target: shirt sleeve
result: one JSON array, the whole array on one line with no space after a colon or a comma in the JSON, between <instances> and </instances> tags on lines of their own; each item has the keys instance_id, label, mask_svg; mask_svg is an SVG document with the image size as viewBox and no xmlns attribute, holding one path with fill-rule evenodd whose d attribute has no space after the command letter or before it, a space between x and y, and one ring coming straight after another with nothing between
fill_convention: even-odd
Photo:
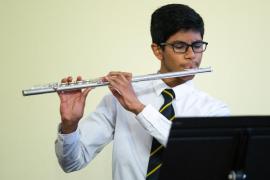
<instances>
[{"instance_id":1,"label":"shirt sleeve","mask_svg":"<svg viewBox=\"0 0 270 180\"><path fill-rule=\"evenodd\" d=\"M149 103L143 110L143 111L136 116L137 119L140 123L146 130L146 131L163 145L166 146L170 130L171 126L171 121L170 121L165 117L151 105Z\"/></svg>"},{"instance_id":2,"label":"shirt sleeve","mask_svg":"<svg viewBox=\"0 0 270 180\"><path fill-rule=\"evenodd\" d=\"M60 165L65 172L70 172L78 170L86 166L103 148L107 144L113 139L115 123L115 99L110 95L104 97L100 104L98 105L96 110L88 116L81 120L76 131L72 133L68 134L61 134L59 130L58 131L57 139L55 142L55 149L57 158Z\"/></svg>"},{"instance_id":3,"label":"shirt sleeve","mask_svg":"<svg viewBox=\"0 0 270 180\"><path fill-rule=\"evenodd\" d=\"M218 100L217 101L213 103L209 109L209 111L207 115L210 116L230 116L231 114L231 113L228 106L224 103Z\"/></svg>"}]
</instances>

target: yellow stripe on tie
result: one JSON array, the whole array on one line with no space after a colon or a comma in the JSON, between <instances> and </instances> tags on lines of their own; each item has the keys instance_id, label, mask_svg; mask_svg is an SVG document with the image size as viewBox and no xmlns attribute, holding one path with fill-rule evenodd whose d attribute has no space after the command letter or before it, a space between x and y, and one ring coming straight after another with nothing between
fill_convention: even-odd
<instances>
[{"instance_id":1,"label":"yellow stripe on tie","mask_svg":"<svg viewBox=\"0 0 270 180\"><path fill-rule=\"evenodd\" d=\"M153 155L164 146L161 145L153 151L152 152L150 155L151 157Z\"/></svg>"},{"instance_id":2,"label":"yellow stripe on tie","mask_svg":"<svg viewBox=\"0 0 270 180\"><path fill-rule=\"evenodd\" d=\"M162 91L169 95L172 99L174 99L173 95L165 89L165 90Z\"/></svg>"},{"instance_id":3,"label":"yellow stripe on tie","mask_svg":"<svg viewBox=\"0 0 270 180\"><path fill-rule=\"evenodd\" d=\"M163 111L169 106L173 103L171 102L167 104L158 112L162 113L162 111Z\"/></svg>"},{"instance_id":4,"label":"yellow stripe on tie","mask_svg":"<svg viewBox=\"0 0 270 180\"><path fill-rule=\"evenodd\" d=\"M171 119L168 120L172 121L176 118L175 117L174 115Z\"/></svg>"},{"instance_id":5,"label":"yellow stripe on tie","mask_svg":"<svg viewBox=\"0 0 270 180\"><path fill-rule=\"evenodd\" d=\"M146 177L150 176L152 174L159 169L162 165L162 163L160 163L160 164L153 169L153 170L148 173Z\"/></svg>"}]
</instances>

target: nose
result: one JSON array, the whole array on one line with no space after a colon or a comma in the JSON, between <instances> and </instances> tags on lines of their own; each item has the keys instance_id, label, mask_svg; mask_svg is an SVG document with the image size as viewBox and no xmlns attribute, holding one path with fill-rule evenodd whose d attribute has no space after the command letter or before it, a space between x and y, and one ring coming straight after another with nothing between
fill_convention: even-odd
<instances>
[{"instance_id":1,"label":"nose","mask_svg":"<svg viewBox=\"0 0 270 180\"><path fill-rule=\"evenodd\" d=\"M189 47L188 48L185 54L185 58L190 59L194 59L195 58L195 54L191 46Z\"/></svg>"}]
</instances>

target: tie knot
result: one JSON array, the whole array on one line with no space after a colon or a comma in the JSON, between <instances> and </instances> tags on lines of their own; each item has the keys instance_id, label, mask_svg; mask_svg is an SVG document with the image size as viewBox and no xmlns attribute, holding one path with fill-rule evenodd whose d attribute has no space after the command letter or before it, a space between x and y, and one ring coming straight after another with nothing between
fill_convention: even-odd
<instances>
[{"instance_id":1,"label":"tie knot","mask_svg":"<svg viewBox=\"0 0 270 180\"><path fill-rule=\"evenodd\" d=\"M171 89L164 89L161 94L162 94L165 100L170 100L171 101L175 98L175 94L173 90Z\"/></svg>"}]
</instances>

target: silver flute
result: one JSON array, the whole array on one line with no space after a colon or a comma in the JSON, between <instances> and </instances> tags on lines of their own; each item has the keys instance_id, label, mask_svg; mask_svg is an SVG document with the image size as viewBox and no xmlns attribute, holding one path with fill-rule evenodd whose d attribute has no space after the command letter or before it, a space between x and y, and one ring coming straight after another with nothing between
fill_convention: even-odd
<instances>
[{"instance_id":1,"label":"silver flute","mask_svg":"<svg viewBox=\"0 0 270 180\"><path fill-rule=\"evenodd\" d=\"M57 83L59 82L54 83L50 83L45 85L39 86L35 86L29 89L26 89L22 91L23 96L37 95L40 94L50 93L62 91L66 91L82 89L90 87L92 88L109 85L108 84L110 83L102 81L102 77L97 79L91 80L84 80L75 82L65 83ZM179 77L189 76L194 75L200 73L212 72L211 66L206 68L203 68L187 69L183 71L165 73L161 73L151 74L145 75L135 76L132 78L132 82L146 81L153 80L170 78Z\"/></svg>"}]
</instances>

